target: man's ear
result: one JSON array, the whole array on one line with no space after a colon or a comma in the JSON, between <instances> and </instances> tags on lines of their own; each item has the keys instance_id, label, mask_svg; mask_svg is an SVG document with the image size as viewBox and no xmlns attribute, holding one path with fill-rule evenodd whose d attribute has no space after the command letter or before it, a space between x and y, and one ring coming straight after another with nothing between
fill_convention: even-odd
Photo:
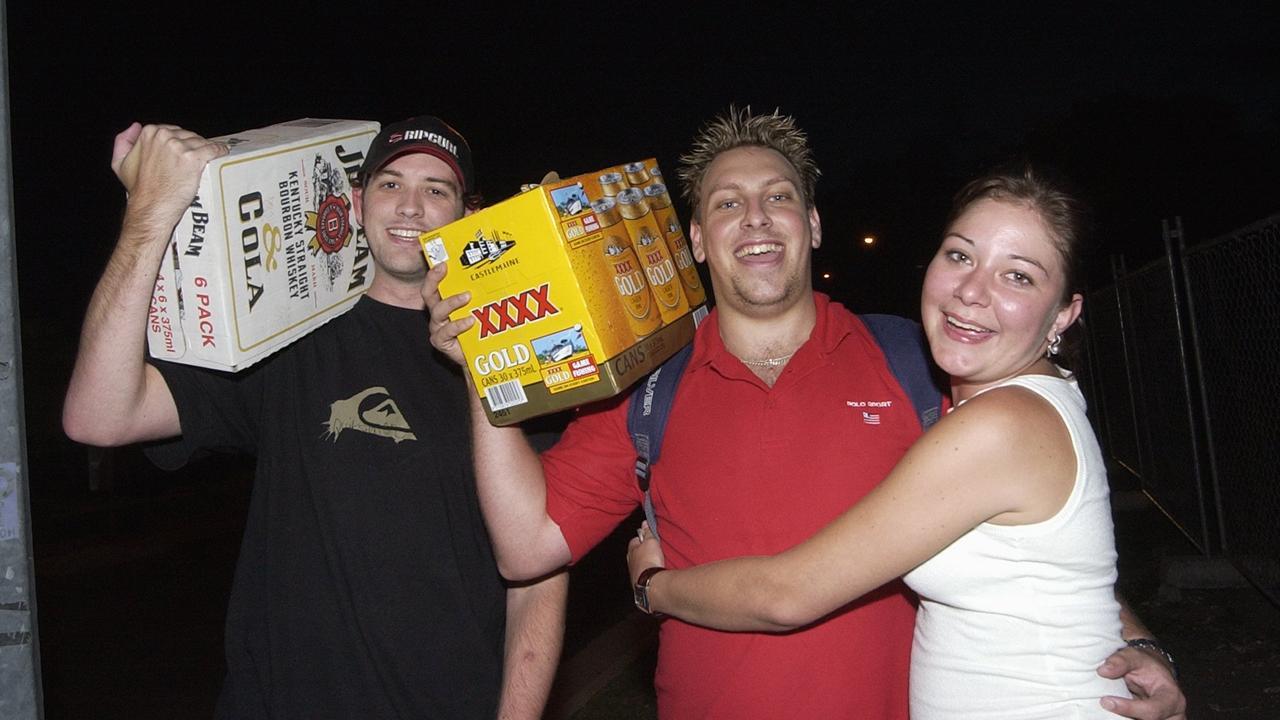
<instances>
[{"instance_id":1,"label":"man's ear","mask_svg":"<svg viewBox=\"0 0 1280 720\"><path fill-rule=\"evenodd\" d=\"M689 236L691 242L693 255L696 261L701 262L706 262L706 255L702 245L701 230L700 223L694 219L690 225L690 232Z\"/></svg>"},{"instance_id":2,"label":"man's ear","mask_svg":"<svg viewBox=\"0 0 1280 720\"><path fill-rule=\"evenodd\" d=\"M363 227L363 209L362 205L363 191L363 187L352 187L353 207L353 211L357 223Z\"/></svg>"},{"instance_id":3,"label":"man's ear","mask_svg":"<svg viewBox=\"0 0 1280 720\"><path fill-rule=\"evenodd\" d=\"M811 245L814 250L820 247L822 238L822 232L820 218L816 207L809 208L809 221L811 232Z\"/></svg>"}]
</instances>

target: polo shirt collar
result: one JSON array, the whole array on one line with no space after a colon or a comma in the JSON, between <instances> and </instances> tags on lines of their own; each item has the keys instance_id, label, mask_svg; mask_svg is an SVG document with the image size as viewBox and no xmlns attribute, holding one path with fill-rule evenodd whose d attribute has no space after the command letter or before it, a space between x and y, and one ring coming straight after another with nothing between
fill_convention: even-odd
<instances>
[{"instance_id":1,"label":"polo shirt collar","mask_svg":"<svg viewBox=\"0 0 1280 720\"><path fill-rule=\"evenodd\" d=\"M840 312L841 306L832 302L827 295L814 291L813 296L815 307L815 325L808 340L798 348L793 360L797 358L806 363L824 359L835 351L846 337L853 332L853 325L847 321L842 322L841 318L848 318L849 314ZM718 309L714 308L696 330L694 350L689 362L688 371L694 371L717 363L722 368L734 358L725 346L719 332ZM807 359L811 354L810 346L816 344L817 358ZM739 362L732 367L746 367Z\"/></svg>"}]
</instances>

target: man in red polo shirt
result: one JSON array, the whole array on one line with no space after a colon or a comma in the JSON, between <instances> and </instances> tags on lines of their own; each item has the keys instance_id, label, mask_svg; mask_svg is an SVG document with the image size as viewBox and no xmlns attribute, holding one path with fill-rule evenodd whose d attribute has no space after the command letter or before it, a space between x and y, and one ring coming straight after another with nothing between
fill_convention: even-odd
<instances>
[{"instance_id":1,"label":"man in red polo shirt","mask_svg":"<svg viewBox=\"0 0 1280 720\"><path fill-rule=\"evenodd\" d=\"M669 416L662 457L651 490L669 567L684 567L733 556L776 553L805 539L859 499L884 477L921 431L912 406L868 330L852 313L811 288L811 253L821 243L821 226L813 198L818 172L805 137L790 117L732 111L705 127L682 160L681 179L694 214L690 235L696 259L708 264L717 304L695 335L694 348ZM802 631L783 634L717 632L673 620L662 624L656 680L660 715L664 718L907 718L907 684L914 609L908 592L896 581ZM535 577L580 558L642 502L633 470L636 454L626 429L626 396L582 410L556 446L538 458L516 429L491 427L472 392L472 421L479 493L500 568L509 579ZM436 292L443 265L430 272L423 292L431 312L433 345L461 363L456 338L473 320L449 321L448 314L466 303L466 294L441 299Z\"/></svg>"}]
</instances>

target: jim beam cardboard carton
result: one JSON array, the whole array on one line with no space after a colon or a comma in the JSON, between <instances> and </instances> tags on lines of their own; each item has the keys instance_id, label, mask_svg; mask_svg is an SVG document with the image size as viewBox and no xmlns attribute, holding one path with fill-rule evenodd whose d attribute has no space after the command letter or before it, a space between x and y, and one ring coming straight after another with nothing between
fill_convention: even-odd
<instances>
[{"instance_id":1,"label":"jim beam cardboard carton","mask_svg":"<svg viewBox=\"0 0 1280 720\"><path fill-rule=\"evenodd\" d=\"M705 295L700 285L690 294L658 220L654 219L641 187L630 186L621 166L541 185L420 237L429 265L448 263L448 272L439 289L445 297L465 290L471 293L470 304L455 312L454 319L470 316L477 322L459 338L469 372L491 424L504 425L613 396L645 376L692 339L696 321L706 314Z\"/></svg>"},{"instance_id":2,"label":"jim beam cardboard carton","mask_svg":"<svg viewBox=\"0 0 1280 720\"><path fill-rule=\"evenodd\" d=\"M374 273L366 239L353 216L351 184L380 125L376 122L306 118L216 138L230 145L230 153L209 163L201 179L196 198L175 229L157 277L148 322L149 351L154 358L228 371L244 369L350 308L370 284Z\"/></svg>"}]
</instances>

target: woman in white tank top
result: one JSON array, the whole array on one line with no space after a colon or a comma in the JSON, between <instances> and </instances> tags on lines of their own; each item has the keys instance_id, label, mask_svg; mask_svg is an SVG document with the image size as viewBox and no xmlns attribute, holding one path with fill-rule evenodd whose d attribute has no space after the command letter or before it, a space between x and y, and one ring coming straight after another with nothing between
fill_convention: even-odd
<instances>
[{"instance_id":1,"label":"woman in white tank top","mask_svg":"<svg viewBox=\"0 0 1280 720\"><path fill-rule=\"evenodd\" d=\"M920 595L911 671L911 711L914 718L1115 718L1102 704L1132 713L1138 710L1122 680L1102 678L1095 670L1124 644L1114 590L1116 557L1104 464L1073 377L1054 363L1064 335L1081 314L1082 298L1075 288L1080 214L1075 200L1028 167L1015 172L997 172L969 183L959 194L944 238L928 269L921 298L922 321L935 363L949 375L953 410L922 437L876 489L808 541L776 556L727 560L694 568L647 573L644 582L650 611L725 630L785 631L812 623L899 575ZM648 568L664 565L659 543L643 530L628 555L633 583ZM1152 717L1183 717L1181 693Z\"/></svg>"}]
</instances>

